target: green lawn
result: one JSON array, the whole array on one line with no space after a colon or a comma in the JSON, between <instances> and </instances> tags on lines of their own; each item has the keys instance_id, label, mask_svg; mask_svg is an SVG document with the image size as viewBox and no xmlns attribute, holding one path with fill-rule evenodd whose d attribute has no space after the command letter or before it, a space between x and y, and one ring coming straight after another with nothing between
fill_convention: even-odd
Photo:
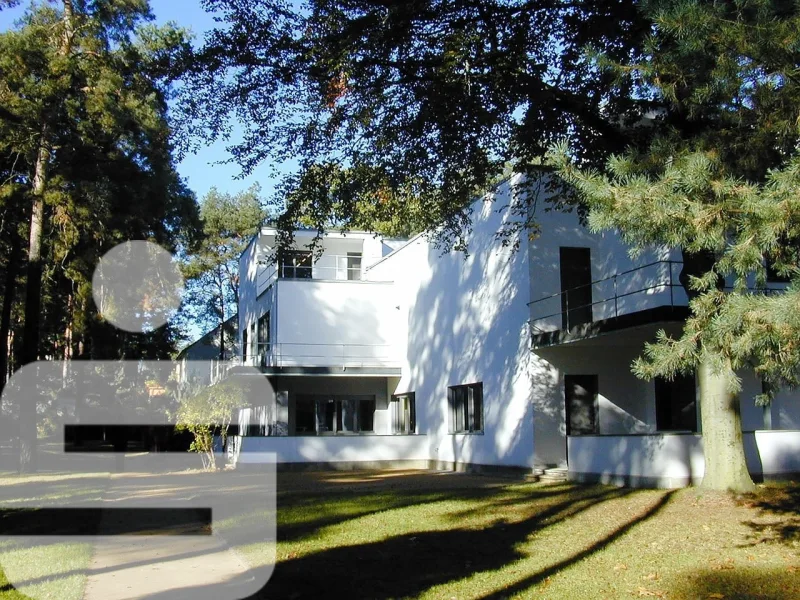
<instances>
[{"instance_id":1,"label":"green lawn","mask_svg":"<svg viewBox=\"0 0 800 600\"><path fill-rule=\"evenodd\" d=\"M602 486L546 485L479 476L400 471L360 473L279 474L278 483L278 562L273 576L260 598L318 598L326 595L359 598L586 598L744 598L779 599L800 598L800 485L762 486L757 494L742 499L690 489L676 491L630 490ZM76 573L87 566L92 550L81 544L32 550L0 549L0 563L36 584L35 597L79 600L85 579ZM53 494L96 493L102 486L54 480ZM270 552L259 543L239 549L246 560L257 565ZM0 600L26 598L5 584L0 573ZM22 485L11 476L0 480L0 485Z\"/></svg>"},{"instance_id":2,"label":"green lawn","mask_svg":"<svg viewBox=\"0 0 800 600\"><path fill-rule=\"evenodd\" d=\"M800 521L797 516L800 488L791 486L761 488L757 496L741 499L689 489L677 491L631 490L600 486L546 485L456 474L360 473L352 474L283 474L279 476L277 566L263 598L316 598L336 590L354 598L615 598L638 597L667 598L800 598ZM256 546L241 550L247 559L255 563L263 549Z\"/></svg>"},{"instance_id":3,"label":"green lawn","mask_svg":"<svg viewBox=\"0 0 800 600\"><path fill-rule=\"evenodd\" d=\"M12 539L0 542L0 600L42 599L67 600L81 600L86 578L85 573L92 556L91 544L78 541L71 543L52 543L33 546L23 546ZM8 474L0 476L0 484L4 489L4 504L12 509L0 511L0 530L5 535L39 531L58 534L61 523L43 523L34 510L19 512L13 510L14 504L26 499L57 505L60 500L82 498L97 499L102 496L109 477L108 473L68 475L48 473L47 474L20 476ZM100 514L81 511L72 518L80 523L79 529L91 533L95 532ZM26 583L21 592L9 583L8 578ZM46 493L42 494L42 485L46 483ZM75 524L63 524L73 530ZM7 500L12 495L16 501Z\"/></svg>"}]
</instances>

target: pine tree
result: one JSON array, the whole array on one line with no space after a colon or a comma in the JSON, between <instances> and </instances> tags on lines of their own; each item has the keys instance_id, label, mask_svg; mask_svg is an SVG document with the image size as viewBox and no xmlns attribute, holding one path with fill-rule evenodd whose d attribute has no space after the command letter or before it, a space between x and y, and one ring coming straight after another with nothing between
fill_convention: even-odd
<instances>
[{"instance_id":1,"label":"pine tree","mask_svg":"<svg viewBox=\"0 0 800 600\"><path fill-rule=\"evenodd\" d=\"M4 165L3 189L13 186L26 197L27 244L24 321L19 366L43 358L67 358L76 352L92 357L104 345L89 286L92 270L101 254L126 239L151 239L173 249L190 238L196 215L193 198L174 172L170 133L166 118L166 97L188 45L184 32L173 27L155 28L146 23L152 19L147 0L64 0L58 3L32 5L17 28L0 34L0 107L0 150L14 160ZM36 407L23 403L19 413L21 470L35 470ZM124 344L104 353L125 356Z\"/></svg>"},{"instance_id":2,"label":"pine tree","mask_svg":"<svg viewBox=\"0 0 800 600\"><path fill-rule=\"evenodd\" d=\"M645 61L621 64L597 53L598 63L663 108L652 122L653 136L649 147L610 157L604 170L592 170L573 160L566 145L559 145L551 155L564 177L576 187L589 206L589 224L594 231L617 230L635 251L654 244L681 248L684 265L681 280L690 299L690 316L679 339L672 339L662 332L634 365L634 373L647 378L697 370L705 457L704 487L748 491L753 485L745 463L740 418L740 381L736 371L753 368L768 392L755 400L764 404L779 386L800 384L800 288L800 153L800 80L796 77L800 58L800 7L796 3L765 0L710 1L686 0L679 2L649 1L642 8L656 25L644 49ZM783 293L765 294L767 263L793 281Z\"/></svg>"}]
</instances>

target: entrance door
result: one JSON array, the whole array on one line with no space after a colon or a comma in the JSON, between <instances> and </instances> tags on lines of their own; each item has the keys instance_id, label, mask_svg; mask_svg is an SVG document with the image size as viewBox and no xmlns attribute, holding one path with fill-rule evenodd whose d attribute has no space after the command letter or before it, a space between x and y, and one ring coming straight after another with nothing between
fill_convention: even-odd
<instances>
[{"instance_id":1,"label":"entrance door","mask_svg":"<svg viewBox=\"0 0 800 600\"><path fill-rule=\"evenodd\" d=\"M561 306L562 314L562 329L568 329L580 325L592 322L592 297L590 248L560 247Z\"/></svg>"},{"instance_id":2,"label":"entrance door","mask_svg":"<svg viewBox=\"0 0 800 600\"><path fill-rule=\"evenodd\" d=\"M594 434L598 433L597 413L598 375L565 375L565 394L567 435L575 435Z\"/></svg>"}]
</instances>

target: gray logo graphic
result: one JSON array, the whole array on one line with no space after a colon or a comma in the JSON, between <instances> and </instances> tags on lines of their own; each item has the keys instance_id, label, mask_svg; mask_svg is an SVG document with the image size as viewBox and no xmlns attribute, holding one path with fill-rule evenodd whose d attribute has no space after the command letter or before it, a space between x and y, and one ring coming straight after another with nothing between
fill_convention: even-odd
<instances>
[{"instance_id":1,"label":"gray logo graphic","mask_svg":"<svg viewBox=\"0 0 800 600\"><path fill-rule=\"evenodd\" d=\"M172 361L124 361L42 361L25 366L14 374L3 391L3 403L36 403L39 420L55 424L55 437L40 445L39 475L21 477L12 485L0 485L0 511L13 522L0 535L2 568L9 583L30 598L51 598L54 585L65 593L86 579L86 598L102 598L110 577L115 584L114 598L200 599L232 599L249 597L264 586L274 570L276 529L275 455L271 452L249 457L250 469L237 468L238 437L230 436L223 447L226 429L241 430L255 424L238 421L238 415L256 414L243 407L275 405L275 394L266 377L255 368L229 365L221 370L226 374L211 385L187 386ZM127 331L147 331L164 324L177 305L182 282L170 255L153 244L132 241L107 253L93 278L95 298L104 318ZM126 453L122 447L111 451L115 436L121 439L180 422L197 441L209 440L213 469L204 468L197 453L160 451ZM28 564L54 545L63 553L92 552L92 557L86 570L61 569L55 563L47 577L30 577ZM109 443L88 443L88 438Z\"/></svg>"}]
</instances>

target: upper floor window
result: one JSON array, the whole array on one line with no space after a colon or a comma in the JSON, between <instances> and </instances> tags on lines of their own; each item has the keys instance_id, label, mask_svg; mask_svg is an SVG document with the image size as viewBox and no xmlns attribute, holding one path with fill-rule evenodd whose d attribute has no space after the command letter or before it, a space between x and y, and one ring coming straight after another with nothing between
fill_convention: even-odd
<instances>
[{"instance_id":1,"label":"upper floor window","mask_svg":"<svg viewBox=\"0 0 800 600\"><path fill-rule=\"evenodd\" d=\"M258 334L257 345L257 354L263 366L266 354L270 351L270 339L271 335L270 328L270 312L268 311L258 319L257 336Z\"/></svg>"},{"instance_id":2,"label":"upper floor window","mask_svg":"<svg viewBox=\"0 0 800 600\"><path fill-rule=\"evenodd\" d=\"M347 280L357 281L362 279L361 275L362 253L347 252Z\"/></svg>"},{"instance_id":3,"label":"upper floor window","mask_svg":"<svg viewBox=\"0 0 800 600\"><path fill-rule=\"evenodd\" d=\"M448 400L450 416L450 433L479 433L483 431L483 395L482 382L448 387Z\"/></svg>"},{"instance_id":4,"label":"upper floor window","mask_svg":"<svg viewBox=\"0 0 800 600\"><path fill-rule=\"evenodd\" d=\"M288 250L281 253L279 260L279 277L285 278L308 279L312 278L313 257L311 252L299 250Z\"/></svg>"}]
</instances>

